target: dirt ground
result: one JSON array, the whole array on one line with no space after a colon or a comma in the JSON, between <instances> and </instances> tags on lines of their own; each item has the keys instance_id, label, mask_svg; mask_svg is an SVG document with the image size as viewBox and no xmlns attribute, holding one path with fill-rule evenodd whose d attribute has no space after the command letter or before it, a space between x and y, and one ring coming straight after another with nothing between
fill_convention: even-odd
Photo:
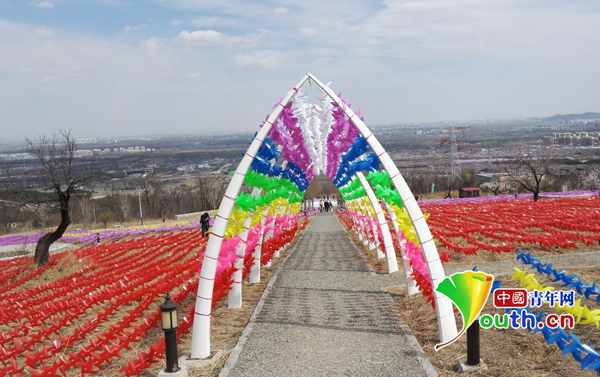
<instances>
[{"instance_id":1,"label":"dirt ground","mask_svg":"<svg viewBox=\"0 0 600 377\"><path fill-rule=\"evenodd\" d=\"M297 235L288 247L281 253L279 258L273 258L271 267L261 267L261 283L251 284L246 279L243 283L242 291L243 299L242 309L227 309L227 297L222 299L212 313L211 349L224 351L219 360L211 366L203 369L188 370L188 376L193 377L208 377L217 376L224 365L230 353L237 343L269 281L289 254L297 242L301 232L300 230ZM182 337L178 346L179 356L191 353L191 332ZM127 356L122 352L122 358L115 367L107 370L106 377L119 376L118 369L127 363ZM156 364L144 372L141 376L156 376L164 365ZM181 306L185 307L195 304L195 295L191 294ZM159 340L163 332L155 328L157 335L147 344L152 344ZM136 357L137 353L132 353L132 357ZM181 314L187 314L183 309Z\"/></svg>"},{"instance_id":2,"label":"dirt ground","mask_svg":"<svg viewBox=\"0 0 600 377\"><path fill-rule=\"evenodd\" d=\"M531 333L522 329L490 329L480 329L480 355L488 369L469 371L467 375L492 376L597 376L596 372L580 370L580 364L570 355L564 355L556 344L548 345L541 333ZM436 312L420 293L407 298L405 287L399 287L390 292L401 313L440 376L452 376L459 375L458 360L467 358L466 334L457 341L437 352L433 349L439 341ZM387 274L386 259L377 259L376 252L363 245L354 232L349 231L351 238L377 274ZM454 260L452 265L469 264L474 262L515 259L515 253L494 253L481 251L476 255ZM578 323L573 330L566 330L567 334L574 332L583 344L590 343L598 350L598 330L593 323L584 325ZM586 268L573 268L555 265L554 268L579 275L587 285L594 281L600 281L600 267ZM562 254L564 250L550 250L542 248L527 248L534 255L540 257L543 263L543 255ZM484 307L481 314L505 313L494 307L491 298ZM568 290L557 283L546 281L544 275L536 273L537 281L558 289ZM521 283L517 280L511 281L509 274L502 279L502 286L516 288ZM582 299L582 304L587 305L590 310L600 309L595 301ZM462 329L462 317L458 311L455 315L458 329ZM563 313L544 305L544 313ZM523 271L527 267L516 260L514 266ZM586 251L585 246L577 252Z\"/></svg>"},{"instance_id":3,"label":"dirt ground","mask_svg":"<svg viewBox=\"0 0 600 377\"><path fill-rule=\"evenodd\" d=\"M587 246L583 243L577 242L577 248L569 249L565 249L558 247L549 248L528 244L515 244L515 251L498 253L484 250L479 250L476 255L467 255L450 251L451 255L450 259L444 263L444 266L450 266L469 265L486 262L491 262L511 260L515 260L519 252L519 248L540 258L543 260L544 256L567 254L572 254L598 251L599 245ZM447 251L447 250L436 243L439 250Z\"/></svg>"},{"instance_id":4,"label":"dirt ground","mask_svg":"<svg viewBox=\"0 0 600 377\"><path fill-rule=\"evenodd\" d=\"M481 356L488 369L468 373L473 375L488 376L567 376L571 375L584 376L597 376L596 372L580 370L580 364L569 355L563 355L556 344L548 345L541 333L534 334L522 329L480 329L480 338ZM433 349L439 341L436 313L421 295L406 296L405 290L392 296L403 316L434 366L441 376L457 375L458 371L458 359L466 359L466 335L462 336L457 342L437 352ZM583 344L597 340L598 331L593 324L583 325L577 324L574 329L565 331L575 333ZM568 272L577 273L586 281L585 276L600 278L600 269L573 269ZM489 299L481 313L486 314L504 313L504 311L495 308ZM503 281L503 286L518 287L517 281ZM591 309L598 309L596 304L586 300L586 305ZM456 316L458 327L462 329L462 320L459 312ZM558 312L544 305L544 313ZM552 283L557 289L561 286Z\"/></svg>"}]
</instances>

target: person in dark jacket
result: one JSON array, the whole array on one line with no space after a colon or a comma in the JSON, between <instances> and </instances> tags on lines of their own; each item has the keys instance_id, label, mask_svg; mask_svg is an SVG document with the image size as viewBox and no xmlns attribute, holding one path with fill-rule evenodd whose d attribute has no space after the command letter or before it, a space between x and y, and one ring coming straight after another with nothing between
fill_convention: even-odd
<instances>
[{"instance_id":1,"label":"person in dark jacket","mask_svg":"<svg viewBox=\"0 0 600 377\"><path fill-rule=\"evenodd\" d=\"M209 229L209 225L210 217L208 213L206 211L201 217L200 221L202 232L202 237L207 237L206 233L207 233Z\"/></svg>"}]
</instances>

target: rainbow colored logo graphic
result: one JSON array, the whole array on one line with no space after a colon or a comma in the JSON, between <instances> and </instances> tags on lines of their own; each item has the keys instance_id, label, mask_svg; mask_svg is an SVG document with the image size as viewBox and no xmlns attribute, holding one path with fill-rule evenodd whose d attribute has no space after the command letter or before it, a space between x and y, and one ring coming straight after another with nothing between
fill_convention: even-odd
<instances>
[{"instance_id":1,"label":"rainbow colored logo graphic","mask_svg":"<svg viewBox=\"0 0 600 377\"><path fill-rule=\"evenodd\" d=\"M449 298L457 307L461 313L463 320L463 328L454 338L447 342L435 345L436 351L458 340L469 326L477 319L489 296L494 278L493 276L482 272L466 271L460 273L456 273L446 278L437 286L436 290Z\"/></svg>"}]
</instances>

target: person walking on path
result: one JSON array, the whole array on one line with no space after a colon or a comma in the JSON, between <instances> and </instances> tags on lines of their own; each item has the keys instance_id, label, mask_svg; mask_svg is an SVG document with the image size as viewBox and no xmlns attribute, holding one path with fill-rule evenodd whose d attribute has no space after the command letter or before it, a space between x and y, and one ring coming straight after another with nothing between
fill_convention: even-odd
<instances>
[{"instance_id":1,"label":"person walking on path","mask_svg":"<svg viewBox=\"0 0 600 377\"><path fill-rule=\"evenodd\" d=\"M201 217L200 221L202 232L202 237L207 237L206 233L207 233L209 229L209 225L210 217L208 213L206 211Z\"/></svg>"}]
</instances>

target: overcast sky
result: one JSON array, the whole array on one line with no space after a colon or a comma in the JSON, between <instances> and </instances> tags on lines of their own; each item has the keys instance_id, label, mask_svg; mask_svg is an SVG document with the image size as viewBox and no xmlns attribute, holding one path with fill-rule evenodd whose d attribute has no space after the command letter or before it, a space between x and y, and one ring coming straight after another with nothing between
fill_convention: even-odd
<instances>
[{"instance_id":1,"label":"overcast sky","mask_svg":"<svg viewBox=\"0 0 600 377\"><path fill-rule=\"evenodd\" d=\"M362 110L368 124L491 118L513 118L600 110L600 2L571 0L442 0L420 1L295 0L285 1L168 0L0 0L0 139L18 139L71 127L77 137L255 130L276 102L307 72L312 72L323 82L333 81L332 88Z\"/></svg>"}]
</instances>

